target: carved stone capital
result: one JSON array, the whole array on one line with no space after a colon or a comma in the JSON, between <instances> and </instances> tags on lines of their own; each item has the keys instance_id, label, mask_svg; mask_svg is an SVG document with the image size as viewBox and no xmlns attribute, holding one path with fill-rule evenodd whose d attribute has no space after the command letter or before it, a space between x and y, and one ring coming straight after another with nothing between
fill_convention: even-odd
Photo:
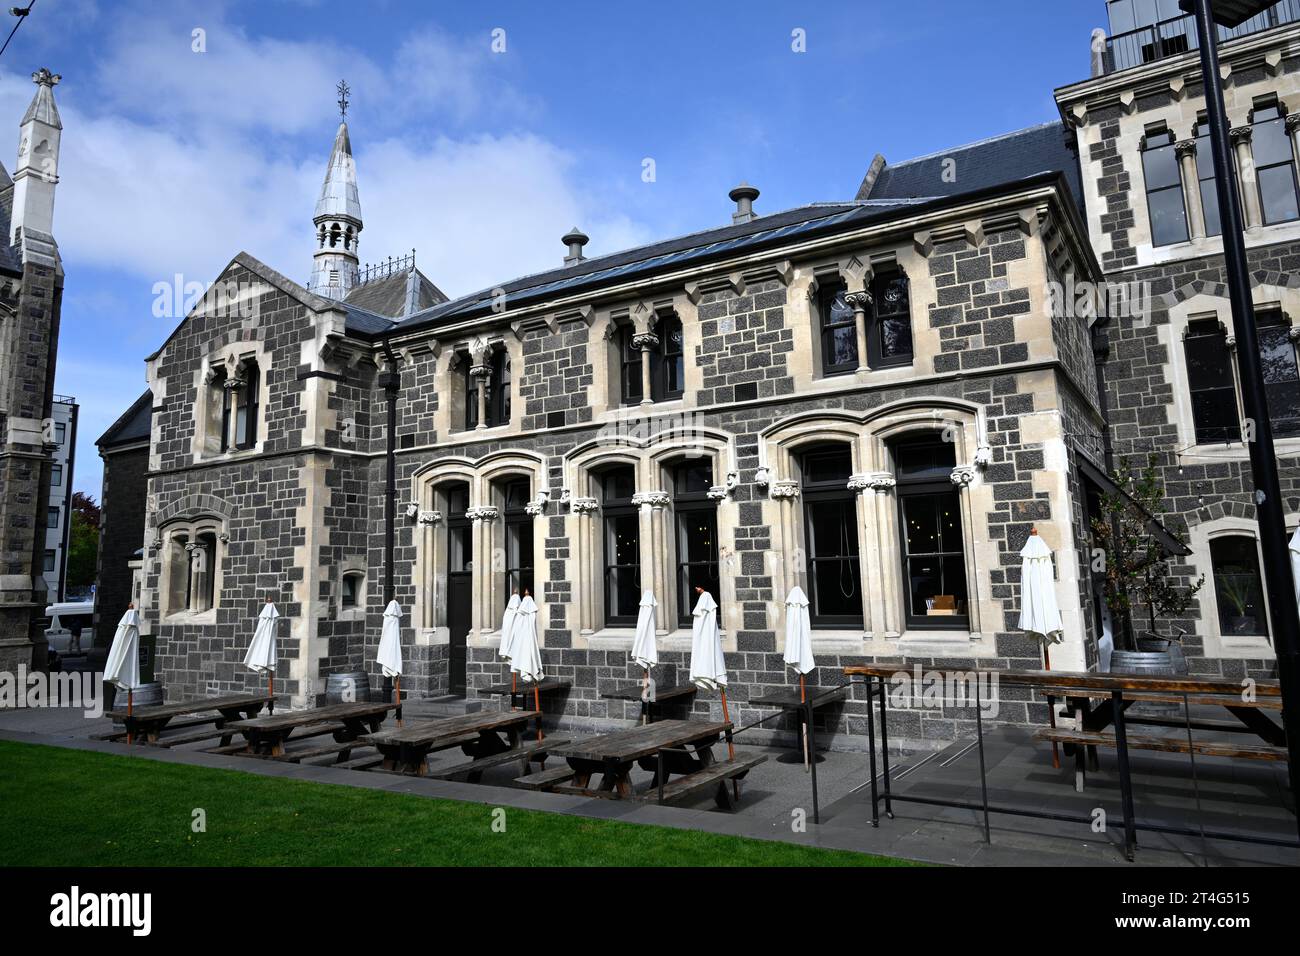
<instances>
[{"instance_id":1,"label":"carved stone capital","mask_svg":"<svg viewBox=\"0 0 1300 956\"><path fill-rule=\"evenodd\" d=\"M472 365L469 370L469 374L471 378L480 379L488 379L491 375L491 369L490 365Z\"/></svg>"},{"instance_id":2,"label":"carved stone capital","mask_svg":"<svg viewBox=\"0 0 1300 956\"><path fill-rule=\"evenodd\" d=\"M1237 343L1237 339L1235 334L1229 334L1225 336L1224 343L1229 350L1235 350Z\"/></svg>"},{"instance_id":3,"label":"carved stone capital","mask_svg":"<svg viewBox=\"0 0 1300 956\"><path fill-rule=\"evenodd\" d=\"M1300 342L1300 327L1294 326L1288 329L1287 336L1290 342L1295 343ZM1300 114L1292 114L1295 115L1300 115Z\"/></svg>"},{"instance_id":4,"label":"carved stone capital","mask_svg":"<svg viewBox=\"0 0 1300 956\"><path fill-rule=\"evenodd\" d=\"M1195 156L1198 142L1194 139L1177 141L1174 145L1176 155L1181 158L1190 155Z\"/></svg>"},{"instance_id":5,"label":"carved stone capital","mask_svg":"<svg viewBox=\"0 0 1300 956\"><path fill-rule=\"evenodd\" d=\"M865 312L872 304L873 298L870 292L866 290L850 292L845 295L845 302L857 312Z\"/></svg>"},{"instance_id":6,"label":"carved stone capital","mask_svg":"<svg viewBox=\"0 0 1300 956\"><path fill-rule=\"evenodd\" d=\"M872 488L871 484L872 476L865 474L854 474L848 479L847 486L850 491L860 492Z\"/></svg>"},{"instance_id":7,"label":"carved stone capital","mask_svg":"<svg viewBox=\"0 0 1300 956\"><path fill-rule=\"evenodd\" d=\"M714 485L709 488L707 492L707 496L710 500L719 501L725 500L729 497L730 491L725 485Z\"/></svg>"},{"instance_id":8,"label":"carved stone capital","mask_svg":"<svg viewBox=\"0 0 1300 956\"><path fill-rule=\"evenodd\" d=\"M1242 126L1229 129L1229 134L1230 140L1234 146L1242 142L1250 142L1252 135L1252 126Z\"/></svg>"},{"instance_id":9,"label":"carved stone capital","mask_svg":"<svg viewBox=\"0 0 1300 956\"><path fill-rule=\"evenodd\" d=\"M989 445L979 445L976 450L974 458L974 464L980 468L984 468L992 462L992 451Z\"/></svg>"},{"instance_id":10,"label":"carved stone capital","mask_svg":"<svg viewBox=\"0 0 1300 956\"><path fill-rule=\"evenodd\" d=\"M499 517L499 510L494 506L483 506L467 510L466 517L472 521L492 521Z\"/></svg>"},{"instance_id":11,"label":"carved stone capital","mask_svg":"<svg viewBox=\"0 0 1300 956\"><path fill-rule=\"evenodd\" d=\"M772 483L770 493L772 498L780 500L792 500L800 495L800 491L799 482L792 480L787 479L776 481Z\"/></svg>"},{"instance_id":12,"label":"carved stone capital","mask_svg":"<svg viewBox=\"0 0 1300 956\"><path fill-rule=\"evenodd\" d=\"M896 479L892 474L884 472L879 472L868 476L868 487L877 492L882 494L891 490L896 486Z\"/></svg>"},{"instance_id":13,"label":"carved stone capital","mask_svg":"<svg viewBox=\"0 0 1300 956\"><path fill-rule=\"evenodd\" d=\"M590 514L594 512L598 509L599 505L598 501L592 497L580 497L571 499L570 505L573 513L580 514Z\"/></svg>"},{"instance_id":14,"label":"carved stone capital","mask_svg":"<svg viewBox=\"0 0 1300 956\"><path fill-rule=\"evenodd\" d=\"M430 526L436 524L441 521L443 516L440 510L423 510L419 512L418 521L419 525Z\"/></svg>"},{"instance_id":15,"label":"carved stone capital","mask_svg":"<svg viewBox=\"0 0 1300 956\"><path fill-rule=\"evenodd\" d=\"M671 501L671 496L667 493L663 491L647 491L635 493L632 498L632 504L635 506L647 505L653 507L666 507Z\"/></svg>"},{"instance_id":16,"label":"carved stone capital","mask_svg":"<svg viewBox=\"0 0 1300 956\"><path fill-rule=\"evenodd\" d=\"M1292 113L1287 115L1284 122L1286 131L1293 134L1300 125L1300 113Z\"/></svg>"},{"instance_id":17,"label":"carved stone capital","mask_svg":"<svg viewBox=\"0 0 1300 956\"><path fill-rule=\"evenodd\" d=\"M953 469L950 475L950 479L953 485L957 487L966 487L973 481L976 475L976 468L972 465L959 465Z\"/></svg>"},{"instance_id":18,"label":"carved stone capital","mask_svg":"<svg viewBox=\"0 0 1300 956\"><path fill-rule=\"evenodd\" d=\"M631 344L634 349L643 350L650 350L655 348L659 345L660 341L658 336L651 332L640 332L633 335L631 339Z\"/></svg>"}]
</instances>

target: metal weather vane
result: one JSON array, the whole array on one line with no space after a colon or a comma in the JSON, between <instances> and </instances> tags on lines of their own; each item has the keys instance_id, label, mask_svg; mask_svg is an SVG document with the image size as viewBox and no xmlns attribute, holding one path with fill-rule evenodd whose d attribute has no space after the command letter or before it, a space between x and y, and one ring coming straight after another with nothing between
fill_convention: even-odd
<instances>
[{"instance_id":1,"label":"metal weather vane","mask_svg":"<svg viewBox=\"0 0 1300 956\"><path fill-rule=\"evenodd\" d=\"M346 115L349 103L348 100L351 90L345 80L340 80L336 87L336 91L340 97L337 101L343 121L346 121Z\"/></svg>"}]
</instances>

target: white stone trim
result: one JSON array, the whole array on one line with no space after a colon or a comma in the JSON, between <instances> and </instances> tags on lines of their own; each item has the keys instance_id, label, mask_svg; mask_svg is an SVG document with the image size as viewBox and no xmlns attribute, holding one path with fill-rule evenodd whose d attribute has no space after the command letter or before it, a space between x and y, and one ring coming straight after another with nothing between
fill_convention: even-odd
<instances>
[{"instance_id":1,"label":"white stone trim","mask_svg":"<svg viewBox=\"0 0 1300 956\"><path fill-rule=\"evenodd\" d=\"M1188 545L1193 554L1187 558L1198 576L1204 574L1205 583L1196 596L1201 617L1200 626L1203 643L1203 654L1206 658L1275 660L1276 652L1269 637L1223 635L1219 619L1210 545L1213 540L1225 537L1247 537L1255 540L1262 584L1264 561L1258 538L1258 523L1252 519L1230 516L1222 517L1193 525L1188 530ZM1263 594L1270 636L1274 631L1266 587ZM1298 520L1292 516L1288 521L1288 528L1293 529Z\"/></svg>"}]
</instances>

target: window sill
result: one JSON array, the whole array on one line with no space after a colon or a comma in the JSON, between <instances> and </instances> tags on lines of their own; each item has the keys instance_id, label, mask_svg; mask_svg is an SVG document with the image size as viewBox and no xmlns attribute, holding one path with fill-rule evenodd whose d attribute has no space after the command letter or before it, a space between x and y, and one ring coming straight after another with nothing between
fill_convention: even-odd
<instances>
[{"instance_id":1,"label":"window sill","mask_svg":"<svg viewBox=\"0 0 1300 956\"><path fill-rule=\"evenodd\" d=\"M175 612L167 615L163 618L163 623L180 625L189 624L199 625L216 623L216 607L202 612L188 611Z\"/></svg>"},{"instance_id":2,"label":"window sill","mask_svg":"<svg viewBox=\"0 0 1300 956\"><path fill-rule=\"evenodd\" d=\"M1189 458L1228 461L1244 461L1249 459L1249 450L1245 443L1239 441L1230 443L1197 444L1182 450L1181 455ZM1278 456L1300 454L1300 437L1274 438L1275 450Z\"/></svg>"},{"instance_id":3,"label":"window sill","mask_svg":"<svg viewBox=\"0 0 1300 956\"><path fill-rule=\"evenodd\" d=\"M943 651L959 649L968 649L975 637L969 630L905 630L897 641L900 652L922 655L928 654L932 650Z\"/></svg>"}]
</instances>

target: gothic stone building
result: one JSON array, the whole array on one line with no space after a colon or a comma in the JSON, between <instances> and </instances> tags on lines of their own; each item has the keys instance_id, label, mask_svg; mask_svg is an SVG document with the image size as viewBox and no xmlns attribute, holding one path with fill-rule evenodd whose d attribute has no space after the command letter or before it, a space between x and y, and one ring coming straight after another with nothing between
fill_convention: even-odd
<instances>
[{"instance_id":1,"label":"gothic stone building","mask_svg":"<svg viewBox=\"0 0 1300 956\"><path fill-rule=\"evenodd\" d=\"M834 682L841 665L872 659L926 667L1040 666L1040 647L1016 629L1019 552L1032 528L1052 547L1066 635L1052 666L1092 669L1106 622L1090 567L1089 516L1107 485L1108 452L1159 456L1174 512L1193 544L1179 571L1210 580L1185 627L1193 670L1219 674L1271 668L1244 454L1225 409L1233 398L1227 308L1195 144L1198 99L1195 53L1137 47L1101 36L1092 80L1057 91L1063 120L900 164L876 157L854 198L759 215L752 186L737 187L729 225L611 255L587 259L576 228L558 268L450 301L409 262L363 274L357 253L363 222L347 128L340 126L314 217L315 263L306 288L241 252L147 364L152 406L141 601L169 696L243 690L255 680L240 664L259 605L271 595L286 618L276 688L303 704L321 694L327 674L374 666L388 571L404 611L405 689L418 695L475 695L505 675L496 653L500 615L511 592L528 588L539 600L545 670L573 687L547 704L555 721L594 728L635 716L634 707L599 694L634 675L628 656L641 590L653 590L662 659L685 679L693 588L717 597L735 705L790 680L781 662L786 594L797 583L809 594L820 682ZM1288 98L1299 100L1297 27L1282 23L1228 41L1230 108L1253 138L1237 133L1250 203L1260 305L1276 305L1279 420L1295 385L1291 270L1300 215L1277 191L1296 177ZM1058 290L1111 280L1148 282L1141 320L1080 314ZM897 734L916 739L955 736L974 714L952 709L899 715ZM861 745L864 701L830 715L840 745ZM999 720L1042 723L1046 704L1003 694ZM385 494L388 454L395 464L397 526L391 564L386 559ZM704 693L691 706L704 713L719 703Z\"/></svg>"},{"instance_id":2,"label":"gothic stone building","mask_svg":"<svg viewBox=\"0 0 1300 956\"><path fill-rule=\"evenodd\" d=\"M55 365L64 276L58 249L51 231L62 125L52 92L60 77L43 68L31 76L38 89L21 121L18 157L12 177L0 166L0 324L0 671L14 673L20 665L44 667L46 655L42 619L47 597L44 569L52 453L57 445L52 412Z\"/></svg>"}]
</instances>

